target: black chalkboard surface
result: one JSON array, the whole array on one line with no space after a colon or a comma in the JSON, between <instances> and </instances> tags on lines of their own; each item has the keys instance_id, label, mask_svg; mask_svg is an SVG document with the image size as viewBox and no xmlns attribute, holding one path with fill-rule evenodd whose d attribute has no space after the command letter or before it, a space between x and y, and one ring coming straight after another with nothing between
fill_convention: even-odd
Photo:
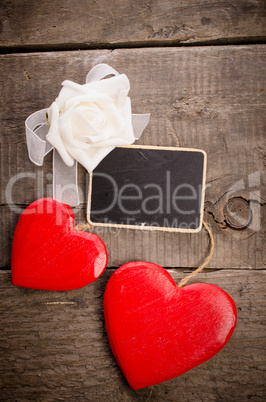
<instances>
[{"instance_id":1,"label":"black chalkboard surface","mask_svg":"<svg viewBox=\"0 0 266 402\"><path fill-rule=\"evenodd\" d=\"M187 232L196 232L201 229L203 213L205 180L206 172L206 154L203 150L166 147L138 146L132 145L127 147L117 147L100 163L90 176L87 220L93 226L108 226Z\"/></svg>"}]
</instances>

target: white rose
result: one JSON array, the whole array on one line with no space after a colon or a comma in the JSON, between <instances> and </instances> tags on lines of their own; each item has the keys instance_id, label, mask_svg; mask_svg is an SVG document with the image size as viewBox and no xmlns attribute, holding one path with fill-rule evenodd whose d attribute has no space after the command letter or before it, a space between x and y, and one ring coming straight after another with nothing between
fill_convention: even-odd
<instances>
[{"instance_id":1,"label":"white rose","mask_svg":"<svg viewBox=\"0 0 266 402\"><path fill-rule=\"evenodd\" d=\"M121 74L113 77L80 85L71 81L65 81L62 83L63 87L58 97L52 104L48 110L48 119L50 127L46 139L56 148L64 162L69 166L73 166L75 159L81 164L90 172L94 169L103 158L117 146L132 144L135 140L132 124L131 102L129 97L127 96L130 88L129 81L126 75Z\"/></svg>"}]
</instances>

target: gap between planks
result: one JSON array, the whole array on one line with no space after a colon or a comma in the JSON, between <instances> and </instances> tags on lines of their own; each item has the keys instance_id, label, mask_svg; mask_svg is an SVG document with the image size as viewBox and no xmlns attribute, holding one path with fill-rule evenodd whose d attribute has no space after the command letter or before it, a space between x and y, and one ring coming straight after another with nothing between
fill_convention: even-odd
<instances>
[{"instance_id":1,"label":"gap between planks","mask_svg":"<svg viewBox=\"0 0 266 402\"><path fill-rule=\"evenodd\" d=\"M72 43L66 44L57 44L53 45L49 44L41 45L13 46L0 46L0 54L7 54L36 53L72 51L93 50L104 50L129 49L155 48L191 47L216 46L230 46L232 45L237 46L260 45L266 44L266 35L265 37L245 38L230 38L210 40L188 43L178 40L171 43L163 41L151 42L121 43L113 44L103 43L99 42L92 45L79 43L81 44Z\"/></svg>"}]
</instances>

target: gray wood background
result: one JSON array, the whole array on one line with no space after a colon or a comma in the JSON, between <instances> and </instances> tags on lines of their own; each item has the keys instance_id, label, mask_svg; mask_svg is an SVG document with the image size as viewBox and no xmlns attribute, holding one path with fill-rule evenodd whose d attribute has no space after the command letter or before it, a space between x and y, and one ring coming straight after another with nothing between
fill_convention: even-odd
<instances>
[{"instance_id":1,"label":"gray wood background","mask_svg":"<svg viewBox=\"0 0 266 402\"><path fill-rule=\"evenodd\" d=\"M261 401L266 398L265 381L265 283L265 256L263 248L265 215L264 156L265 100L265 2L261 0L234 0L229 2L162 0L69 1L2 0L0 4L0 91L1 95L0 124L0 223L0 297L1 321L0 344L0 400L12 400L167 401ZM48 154L42 168L34 165L28 160L23 122L32 112L49 106L59 92L62 80L69 79L83 84L90 68L101 61L128 75L131 85L130 95L134 113L151 112L151 120L139 143L143 144L202 148L208 153L207 182L204 218L212 229L216 245L214 255L207 269L193 280L212 283L221 287L234 298L238 311L238 325L228 345L210 361L172 381L135 392L129 388L110 350L104 326L102 303L104 289L113 270L125 262L136 260L150 261L166 267L177 282L201 263L208 252L208 237L204 230L198 234L177 234L121 230L121 232L95 230L107 245L110 267L96 283L80 290L63 293L36 291L13 287L11 283L10 266L13 233L20 214L27 205L36 199L51 194L52 160ZM86 171L79 166L79 184L82 204L74 210L77 223L85 223L86 205Z\"/></svg>"}]
</instances>

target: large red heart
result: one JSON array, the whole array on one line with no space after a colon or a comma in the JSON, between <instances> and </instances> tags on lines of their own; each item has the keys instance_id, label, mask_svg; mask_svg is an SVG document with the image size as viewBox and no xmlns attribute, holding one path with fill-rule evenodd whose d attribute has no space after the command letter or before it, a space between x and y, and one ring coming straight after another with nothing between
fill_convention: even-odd
<instances>
[{"instance_id":1,"label":"large red heart","mask_svg":"<svg viewBox=\"0 0 266 402\"><path fill-rule=\"evenodd\" d=\"M51 198L44 198L34 202L25 209L20 218L15 231L13 242L11 270L12 268L12 281L14 285L28 288L48 290L63 291L80 288L94 281L104 272L107 262L107 252L104 244L99 237L94 234L78 231L74 229L75 221L74 215L70 207L55 201Z\"/></svg>"},{"instance_id":2,"label":"large red heart","mask_svg":"<svg viewBox=\"0 0 266 402\"><path fill-rule=\"evenodd\" d=\"M112 350L130 386L135 390L156 384L176 377L206 361L212 357L223 348L233 333L236 323L236 307L230 296L217 286L210 284L195 283L179 289L168 272L160 266L151 263L141 262L134 262L123 265L115 272L108 282L104 297L104 311L107 332Z\"/></svg>"}]
</instances>

